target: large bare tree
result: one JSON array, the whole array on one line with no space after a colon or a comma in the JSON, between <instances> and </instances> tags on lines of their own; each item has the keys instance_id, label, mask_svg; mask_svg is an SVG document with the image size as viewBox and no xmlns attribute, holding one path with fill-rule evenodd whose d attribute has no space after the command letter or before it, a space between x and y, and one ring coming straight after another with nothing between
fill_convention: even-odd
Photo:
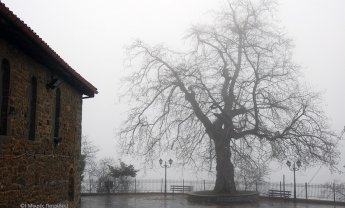
<instances>
[{"instance_id":1,"label":"large bare tree","mask_svg":"<svg viewBox=\"0 0 345 208\"><path fill-rule=\"evenodd\" d=\"M149 160L163 151L175 151L178 159L188 163L196 163L204 167L215 159L216 167L216 177L215 192L235 192L234 174L236 165L240 162L255 166L260 165L260 160L274 159L281 161L288 159L300 159L305 166L312 164L319 163L334 167L339 153L335 148L337 138L329 129L326 118L320 106L319 95L301 84L299 69L292 61L292 44L290 39L286 38L274 19L275 2L270 0L253 1L247 0L229 1L222 11L216 13L213 24L195 26L190 29L188 37L191 48L186 52L176 52L161 45L152 47L138 40L129 48L129 57L134 70L125 82L127 89L126 94L130 97L130 101L133 106L121 131L120 136L124 149L128 153L135 153Z\"/></svg>"}]
</instances>

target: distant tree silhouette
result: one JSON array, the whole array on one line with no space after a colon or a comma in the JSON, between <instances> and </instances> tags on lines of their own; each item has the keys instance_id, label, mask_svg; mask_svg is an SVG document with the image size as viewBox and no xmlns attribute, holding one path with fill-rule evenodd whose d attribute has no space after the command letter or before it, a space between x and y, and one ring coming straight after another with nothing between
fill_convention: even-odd
<instances>
[{"instance_id":1,"label":"distant tree silhouette","mask_svg":"<svg viewBox=\"0 0 345 208\"><path fill-rule=\"evenodd\" d=\"M84 174L87 173L88 173L88 175L92 174L95 170L95 161L94 161L96 154L99 150L98 147L93 144L92 143L88 138L87 136L82 136L81 146L80 165L80 169L81 181L85 180L84 179Z\"/></svg>"}]
</instances>

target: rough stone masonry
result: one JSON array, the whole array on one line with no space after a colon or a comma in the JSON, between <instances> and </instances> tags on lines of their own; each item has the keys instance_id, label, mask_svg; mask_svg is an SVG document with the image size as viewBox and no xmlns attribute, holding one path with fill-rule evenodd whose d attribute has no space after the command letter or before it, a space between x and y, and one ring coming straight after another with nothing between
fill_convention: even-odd
<instances>
[{"instance_id":1,"label":"rough stone masonry","mask_svg":"<svg viewBox=\"0 0 345 208\"><path fill-rule=\"evenodd\" d=\"M0 107L1 111L0 156L0 208L29 207L66 207L71 208L80 207L80 152L82 105L82 99L85 94L89 97L93 97L97 90L72 69L29 28L0 2Z\"/></svg>"}]
</instances>

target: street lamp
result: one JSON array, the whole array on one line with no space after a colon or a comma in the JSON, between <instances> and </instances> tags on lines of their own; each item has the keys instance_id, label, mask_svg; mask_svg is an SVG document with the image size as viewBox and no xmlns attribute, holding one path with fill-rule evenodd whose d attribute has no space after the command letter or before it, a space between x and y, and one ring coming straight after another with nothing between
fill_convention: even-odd
<instances>
[{"instance_id":1,"label":"street lamp","mask_svg":"<svg viewBox=\"0 0 345 208\"><path fill-rule=\"evenodd\" d=\"M159 163L162 168L165 168L165 193L164 191L166 197L167 191L167 168L170 168L173 162L174 161L170 158L168 161L169 165L168 166L166 161L164 161L164 166L163 164L163 160L161 159L159 159Z\"/></svg>"},{"instance_id":2,"label":"street lamp","mask_svg":"<svg viewBox=\"0 0 345 208\"><path fill-rule=\"evenodd\" d=\"M299 159L297 162L293 162L293 164L291 167L291 163L290 161L286 161L288 162L286 163L290 170L294 172L294 200L296 200L296 179L295 172L299 170L301 166L301 162ZM297 168L296 166L297 164Z\"/></svg>"}]
</instances>

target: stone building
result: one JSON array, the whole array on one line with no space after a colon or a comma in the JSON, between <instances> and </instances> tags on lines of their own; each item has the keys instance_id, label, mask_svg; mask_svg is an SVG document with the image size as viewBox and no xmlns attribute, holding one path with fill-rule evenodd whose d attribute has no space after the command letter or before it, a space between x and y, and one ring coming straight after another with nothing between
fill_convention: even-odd
<instances>
[{"instance_id":1,"label":"stone building","mask_svg":"<svg viewBox=\"0 0 345 208\"><path fill-rule=\"evenodd\" d=\"M79 167L81 132L82 104L83 98L91 98L97 93L97 89L82 77L65 62L34 32L2 3L0 3L0 133L0 208L21 207L25 208L34 207L47 208L51 207L68 208L80 207L80 178Z\"/></svg>"}]
</instances>

